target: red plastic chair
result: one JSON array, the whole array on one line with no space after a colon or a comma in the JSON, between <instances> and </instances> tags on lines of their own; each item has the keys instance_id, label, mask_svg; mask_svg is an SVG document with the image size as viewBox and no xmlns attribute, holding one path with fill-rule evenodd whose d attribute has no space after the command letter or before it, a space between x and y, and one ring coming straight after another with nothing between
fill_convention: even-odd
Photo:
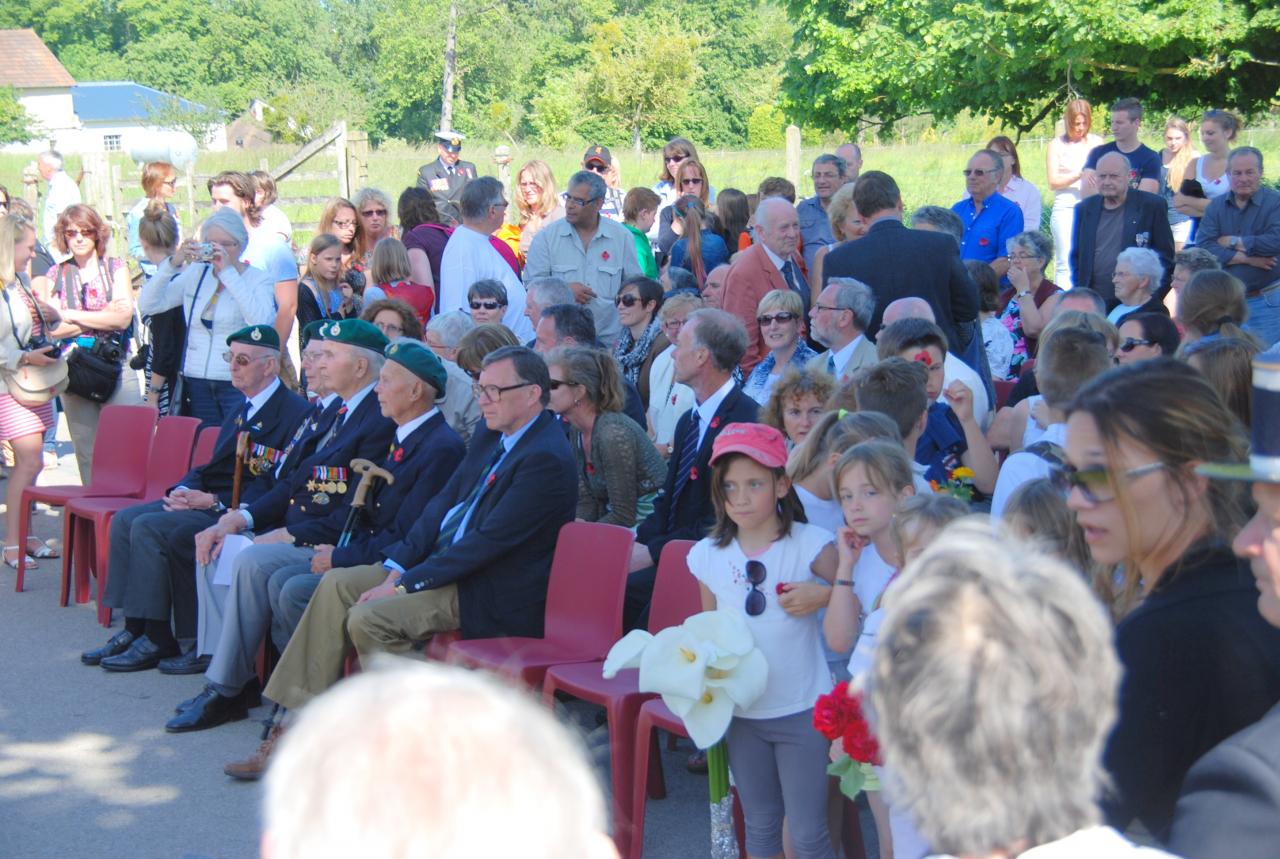
<instances>
[{"instance_id":1,"label":"red plastic chair","mask_svg":"<svg viewBox=\"0 0 1280 859\"><path fill-rule=\"evenodd\" d=\"M996 394L996 410L1004 407L1013 391L1017 381L993 380L993 383Z\"/></svg>"},{"instance_id":2,"label":"red plastic chair","mask_svg":"<svg viewBox=\"0 0 1280 859\"><path fill-rule=\"evenodd\" d=\"M197 468L206 465L211 461L215 448L217 439L221 429L217 426L209 426L199 432L191 457L190 468Z\"/></svg>"},{"instance_id":3,"label":"red plastic chair","mask_svg":"<svg viewBox=\"0 0 1280 859\"><path fill-rule=\"evenodd\" d=\"M626 669L609 681L602 677L603 660L594 662L553 666L547 671L543 687L543 702L550 707L554 706L557 694L566 694L605 707L609 734L611 765L612 814L615 843L620 856L627 856L632 837L630 820L631 792L637 788L633 778L633 758L635 743L635 727L641 705L655 695L637 689L638 669ZM657 568L648 628L651 633L682 623L687 617L701 611L700 590L696 579L689 573L686 560L694 541L678 540L669 542L663 549Z\"/></svg>"},{"instance_id":4,"label":"red plastic chair","mask_svg":"<svg viewBox=\"0 0 1280 859\"><path fill-rule=\"evenodd\" d=\"M538 689L548 668L554 665L602 660L621 635L624 592L635 534L625 527L572 521L564 525L559 532L549 580L543 638L507 637L458 641L448 648L448 661L463 666L490 670Z\"/></svg>"},{"instance_id":5,"label":"red plastic chair","mask_svg":"<svg viewBox=\"0 0 1280 859\"><path fill-rule=\"evenodd\" d=\"M158 418L157 408L146 406L108 405L101 411L94 444L92 481L89 486L71 485L33 486L23 490L20 503L18 545L24 549L19 555L15 591L23 591L25 571L25 550L31 531L31 508L33 503L42 502L50 506L65 506L71 499L102 496L123 496L140 497L144 489L150 443Z\"/></svg>"},{"instance_id":6,"label":"red plastic chair","mask_svg":"<svg viewBox=\"0 0 1280 859\"><path fill-rule=\"evenodd\" d=\"M96 573L99 621L105 626L110 626L111 610L103 605L110 544L110 522L115 513L130 506L159 499L186 474L200 421L191 417L168 416L160 419L150 446L145 487L141 497L121 496L102 496L72 499L67 504L64 518L61 605L68 605L72 569L74 568L77 604L87 601L89 593L89 571Z\"/></svg>"}]
</instances>

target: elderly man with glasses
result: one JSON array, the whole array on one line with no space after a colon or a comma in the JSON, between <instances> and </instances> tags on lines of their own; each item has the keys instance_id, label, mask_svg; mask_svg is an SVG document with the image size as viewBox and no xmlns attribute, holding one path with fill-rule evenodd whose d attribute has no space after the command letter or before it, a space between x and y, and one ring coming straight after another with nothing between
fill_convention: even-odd
<instances>
[{"instance_id":1,"label":"elderly man with glasses","mask_svg":"<svg viewBox=\"0 0 1280 859\"><path fill-rule=\"evenodd\" d=\"M571 176L565 200L565 217L550 224L537 234L530 246L524 273L526 278L556 276L570 283L576 302L587 307L592 313L599 339L610 349L615 345L621 333L621 325L614 302L623 282L631 277L644 275L637 257L634 236L621 224L600 215L608 189L602 175L585 169ZM517 306L524 307L523 296Z\"/></svg>"}]
</instances>

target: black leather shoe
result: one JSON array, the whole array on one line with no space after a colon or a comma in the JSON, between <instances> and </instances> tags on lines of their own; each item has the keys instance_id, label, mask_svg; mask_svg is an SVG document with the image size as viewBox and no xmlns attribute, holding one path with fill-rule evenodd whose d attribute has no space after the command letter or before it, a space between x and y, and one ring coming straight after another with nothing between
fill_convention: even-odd
<instances>
[{"instance_id":1,"label":"black leather shoe","mask_svg":"<svg viewBox=\"0 0 1280 859\"><path fill-rule=\"evenodd\" d=\"M118 655L102 659L99 665L105 670L113 672L134 672L156 668L162 659L179 655L179 649L176 644L161 648L144 635L134 640L126 651Z\"/></svg>"},{"instance_id":2,"label":"black leather shoe","mask_svg":"<svg viewBox=\"0 0 1280 859\"><path fill-rule=\"evenodd\" d=\"M135 640L134 634L126 630L122 630L112 637L104 646L83 652L80 657L83 664L93 666L99 665L104 658L115 656L125 652Z\"/></svg>"},{"instance_id":3,"label":"black leather shoe","mask_svg":"<svg viewBox=\"0 0 1280 859\"><path fill-rule=\"evenodd\" d=\"M220 694L211 686L206 686L204 690L194 699L192 705L169 720L165 726L166 731L174 733L196 731L211 728L228 722L242 720L248 716L242 693L234 697L226 697Z\"/></svg>"},{"instance_id":4,"label":"black leather shoe","mask_svg":"<svg viewBox=\"0 0 1280 859\"><path fill-rule=\"evenodd\" d=\"M261 693L261 684L257 677L253 677L240 693L240 697L244 701L246 708L251 709L260 706L262 702ZM175 707L174 714L179 714L191 707L199 701L204 691L196 696L185 700Z\"/></svg>"},{"instance_id":5,"label":"black leather shoe","mask_svg":"<svg viewBox=\"0 0 1280 859\"><path fill-rule=\"evenodd\" d=\"M208 668L211 662L211 655L199 655L193 645L190 650L179 656L161 660L158 667L160 673L170 675L187 675L204 673Z\"/></svg>"}]
</instances>

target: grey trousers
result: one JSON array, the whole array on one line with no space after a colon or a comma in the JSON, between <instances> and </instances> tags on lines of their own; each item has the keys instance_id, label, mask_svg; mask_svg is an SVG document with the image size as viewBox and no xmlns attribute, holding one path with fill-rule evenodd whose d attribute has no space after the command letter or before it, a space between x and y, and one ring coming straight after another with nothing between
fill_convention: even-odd
<instances>
[{"instance_id":1,"label":"grey trousers","mask_svg":"<svg viewBox=\"0 0 1280 859\"><path fill-rule=\"evenodd\" d=\"M249 546L233 561L233 581L227 592L218 639L212 653L212 660L205 677L224 694L239 692L256 674L256 654L268 631L271 617L271 609L268 592L268 581L273 573L283 567L308 563L315 550L282 543ZM216 620L217 611L211 611L206 615L211 624ZM207 581L212 583L212 565L206 568Z\"/></svg>"},{"instance_id":2,"label":"grey trousers","mask_svg":"<svg viewBox=\"0 0 1280 859\"><path fill-rule=\"evenodd\" d=\"M311 574L309 566L305 568L285 567L273 573L268 585L272 608L272 637L278 648L282 653L293 633L297 628L306 609L322 580L322 575Z\"/></svg>"}]
</instances>

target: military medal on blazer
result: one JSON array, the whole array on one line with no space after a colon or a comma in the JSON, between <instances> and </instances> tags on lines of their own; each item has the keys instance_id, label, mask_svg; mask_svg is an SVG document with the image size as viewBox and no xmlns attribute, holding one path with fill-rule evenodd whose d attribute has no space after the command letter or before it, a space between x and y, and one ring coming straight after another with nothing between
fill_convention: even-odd
<instances>
[{"instance_id":1,"label":"military medal on blazer","mask_svg":"<svg viewBox=\"0 0 1280 859\"><path fill-rule=\"evenodd\" d=\"M247 462L251 474L255 477L273 470L284 458L287 451L270 447L264 444L251 443L247 451Z\"/></svg>"}]
</instances>

